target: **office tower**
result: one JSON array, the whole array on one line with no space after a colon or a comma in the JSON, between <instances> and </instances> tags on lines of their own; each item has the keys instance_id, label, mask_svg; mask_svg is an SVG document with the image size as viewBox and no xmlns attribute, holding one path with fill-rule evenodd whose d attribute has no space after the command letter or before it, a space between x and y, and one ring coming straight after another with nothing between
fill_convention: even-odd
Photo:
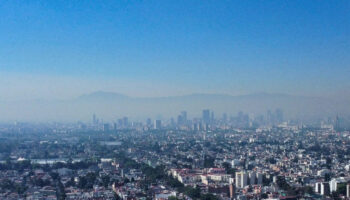
<instances>
[{"instance_id":1,"label":"office tower","mask_svg":"<svg viewBox=\"0 0 350 200\"><path fill-rule=\"evenodd\" d=\"M268 110L267 112L267 116L266 117L267 123L268 125L272 125L274 122L274 117L271 111L272 110Z\"/></svg>"},{"instance_id":2,"label":"office tower","mask_svg":"<svg viewBox=\"0 0 350 200\"><path fill-rule=\"evenodd\" d=\"M182 111L178 117L177 118L177 123L179 126L187 124L187 112L186 111Z\"/></svg>"},{"instance_id":3,"label":"office tower","mask_svg":"<svg viewBox=\"0 0 350 200\"><path fill-rule=\"evenodd\" d=\"M320 194L323 195L329 195L330 193L330 186L328 182L324 182L322 183L321 184L321 189Z\"/></svg>"},{"instance_id":4,"label":"office tower","mask_svg":"<svg viewBox=\"0 0 350 200\"><path fill-rule=\"evenodd\" d=\"M257 183L258 185L262 185L263 183L263 174L260 172L258 172L257 175Z\"/></svg>"},{"instance_id":5,"label":"office tower","mask_svg":"<svg viewBox=\"0 0 350 200\"><path fill-rule=\"evenodd\" d=\"M315 192L317 193L321 193L321 182L317 182L315 185Z\"/></svg>"},{"instance_id":6,"label":"office tower","mask_svg":"<svg viewBox=\"0 0 350 200\"><path fill-rule=\"evenodd\" d=\"M158 129L157 130L161 129L161 120L155 120L154 123L154 129Z\"/></svg>"},{"instance_id":7,"label":"office tower","mask_svg":"<svg viewBox=\"0 0 350 200\"><path fill-rule=\"evenodd\" d=\"M228 114L224 113L222 119L225 124L227 121L227 115Z\"/></svg>"},{"instance_id":8,"label":"office tower","mask_svg":"<svg viewBox=\"0 0 350 200\"><path fill-rule=\"evenodd\" d=\"M280 109L276 109L275 114L276 123L282 123L283 121L283 111Z\"/></svg>"},{"instance_id":9,"label":"office tower","mask_svg":"<svg viewBox=\"0 0 350 200\"><path fill-rule=\"evenodd\" d=\"M109 124L107 123L103 125L103 131L105 132L109 131Z\"/></svg>"},{"instance_id":10,"label":"office tower","mask_svg":"<svg viewBox=\"0 0 350 200\"><path fill-rule=\"evenodd\" d=\"M204 125L203 129L207 131L211 129L210 128L209 124L204 124Z\"/></svg>"},{"instance_id":11,"label":"office tower","mask_svg":"<svg viewBox=\"0 0 350 200\"><path fill-rule=\"evenodd\" d=\"M173 129L176 125L174 118L171 118L170 121L170 125Z\"/></svg>"},{"instance_id":12,"label":"office tower","mask_svg":"<svg viewBox=\"0 0 350 200\"><path fill-rule=\"evenodd\" d=\"M335 124L334 127L335 131L339 131L340 129L340 119L338 115L337 115L335 120Z\"/></svg>"},{"instance_id":13,"label":"office tower","mask_svg":"<svg viewBox=\"0 0 350 200\"><path fill-rule=\"evenodd\" d=\"M206 109L202 111L202 117L203 123L209 124L210 122L210 110L208 109Z\"/></svg>"},{"instance_id":14,"label":"office tower","mask_svg":"<svg viewBox=\"0 0 350 200\"><path fill-rule=\"evenodd\" d=\"M113 125L113 130L117 130L117 123L114 122Z\"/></svg>"},{"instance_id":15,"label":"office tower","mask_svg":"<svg viewBox=\"0 0 350 200\"><path fill-rule=\"evenodd\" d=\"M193 123L192 126L192 130L196 130L197 128L197 123Z\"/></svg>"},{"instance_id":16,"label":"office tower","mask_svg":"<svg viewBox=\"0 0 350 200\"><path fill-rule=\"evenodd\" d=\"M187 112L186 111L182 111L181 114L183 122L186 123L187 121Z\"/></svg>"},{"instance_id":17,"label":"office tower","mask_svg":"<svg viewBox=\"0 0 350 200\"><path fill-rule=\"evenodd\" d=\"M147 118L146 123L147 126L150 127L151 127L152 123L151 118Z\"/></svg>"},{"instance_id":18,"label":"office tower","mask_svg":"<svg viewBox=\"0 0 350 200\"><path fill-rule=\"evenodd\" d=\"M338 182L337 179L334 178L329 182L330 186L330 192L335 192L337 189Z\"/></svg>"},{"instance_id":19,"label":"office tower","mask_svg":"<svg viewBox=\"0 0 350 200\"><path fill-rule=\"evenodd\" d=\"M128 119L128 117L124 117L123 120L123 126L124 128L128 128L129 124Z\"/></svg>"},{"instance_id":20,"label":"office tower","mask_svg":"<svg viewBox=\"0 0 350 200\"><path fill-rule=\"evenodd\" d=\"M99 124L98 123L98 120L95 114L93 114L92 124L93 123L95 125Z\"/></svg>"},{"instance_id":21,"label":"office tower","mask_svg":"<svg viewBox=\"0 0 350 200\"><path fill-rule=\"evenodd\" d=\"M350 198L350 183L348 183L346 187L346 197L349 198Z\"/></svg>"},{"instance_id":22,"label":"office tower","mask_svg":"<svg viewBox=\"0 0 350 200\"><path fill-rule=\"evenodd\" d=\"M346 182L346 180L342 178L333 178L329 181L330 189L330 193L338 191L340 185L345 184Z\"/></svg>"},{"instance_id":23,"label":"office tower","mask_svg":"<svg viewBox=\"0 0 350 200\"><path fill-rule=\"evenodd\" d=\"M177 119L177 123L179 126L183 125L183 119L182 115L178 115Z\"/></svg>"},{"instance_id":24,"label":"office tower","mask_svg":"<svg viewBox=\"0 0 350 200\"><path fill-rule=\"evenodd\" d=\"M199 122L197 125L197 129L195 130L200 131L203 129L202 125L203 124Z\"/></svg>"},{"instance_id":25,"label":"office tower","mask_svg":"<svg viewBox=\"0 0 350 200\"><path fill-rule=\"evenodd\" d=\"M230 199L233 199L235 196L235 189L233 184L232 182L229 186Z\"/></svg>"},{"instance_id":26,"label":"office tower","mask_svg":"<svg viewBox=\"0 0 350 200\"><path fill-rule=\"evenodd\" d=\"M86 129L86 125L82 123L79 123L79 129L85 130Z\"/></svg>"},{"instance_id":27,"label":"office tower","mask_svg":"<svg viewBox=\"0 0 350 200\"><path fill-rule=\"evenodd\" d=\"M250 183L248 184L252 185L255 185L256 181L256 175L255 171L251 171L250 173L249 171L249 177Z\"/></svg>"},{"instance_id":28,"label":"office tower","mask_svg":"<svg viewBox=\"0 0 350 200\"><path fill-rule=\"evenodd\" d=\"M196 131L200 131L203 130L202 123L198 122L199 123L193 123L192 126L192 130Z\"/></svg>"},{"instance_id":29,"label":"office tower","mask_svg":"<svg viewBox=\"0 0 350 200\"><path fill-rule=\"evenodd\" d=\"M273 176L273 183L277 183L278 177L277 176Z\"/></svg>"},{"instance_id":30,"label":"office tower","mask_svg":"<svg viewBox=\"0 0 350 200\"><path fill-rule=\"evenodd\" d=\"M236 172L235 176L236 178L236 187L238 188L242 188L246 186L247 185L247 181L248 177L246 172L242 171L240 172Z\"/></svg>"},{"instance_id":31,"label":"office tower","mask_svg":"<svg viewBox=\"0 0 350 200\"><path fill-rule=\"evenodd\" d=\"M118 119L117 122L119 128L123 128L123 119Z\"/></svg>"},{"instance_id":32,"label":"office tower","mask_svg":"<svg viewBox=\"0 0 350 200\"><path fill-rule=\"evenodd\" d=\"M213 123L214 121L214 112L212 111L211 113L210 122Z\"/></svg>"}]
</instances>

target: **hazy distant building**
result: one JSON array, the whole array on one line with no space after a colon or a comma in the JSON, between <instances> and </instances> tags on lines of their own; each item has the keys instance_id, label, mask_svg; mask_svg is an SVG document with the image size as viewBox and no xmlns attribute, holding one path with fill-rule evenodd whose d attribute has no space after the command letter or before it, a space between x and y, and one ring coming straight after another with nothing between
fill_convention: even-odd
<instances>
[{"instance_id":1,"label":"hazy distant building","mask_svg":"<svg viewBox=\"0 0 350 200\"><path fill-rule=\"evenodd\" d=\"M181 115L178 115L177 120L177 125L181 126L183 123L183 119Z\"/></svg>"},{"instance_id":2,"label":"hazy distant building","mask_svg":"<svg viewBox=\"0 0 350 200\"><path fill-rule=\"evenodd\" d=\"M98 124L98 120L95 113L94 115L93 113L93 116L92 121L93 125L97 125Z\"/></svg>"},{"instance_id":3,"label":"hazy distant building","mask_svg":"<svg viewBox=\"0 0 350 200\"><path fill-rule=\"evenodd\" d=\"M85 124L81 123L80 125L79 123L79 129L85 130L87 127Z\"/></svg>"},{"instance_id":4,"label":"hazy distant building","mask_svg":"<svg viewBox=\"0 0 350 200\"><path fill-rule=\"evenodd\" d=\"M227 121L227 114L225 113L223 113L223 115L222 119L225 124Z\"/></svg>"},{"instance_id":5,"label":"hazy distant building","mask_svg":"<svg viewBox=\"0 0 350 200\"><path fill-rule=\"evenodd\" d=\"M208 109L206 109L202 111L202 117L203 123L209 124L210 122L210 110Z\"/></svg>"},{"instance_id":6,"label":"hazy distant building","mask_svg":"<svg viewBox=\"0 0 350 200\"><path fill-rule=\"evenodd\" d=\"M161 129L161 120L155 120L154 123L154 129L158 129L157 130Z\"/></svg>"},{"instance_id":7,"label":"hazy distant building","mask_svg":"<svg viewBox=\"0 0 350 200\"><path fill-rule=\"evenodd\" d=\"M281 123L284 121L283 116L283 111L280 109L276 109L275 114L276 123L280 124Z\"/></svg>"},{"instance_id":8,"label":"hazy distant building","mask_svg":"<svg viewBox=\"0 0 350 200\"><path fill-rule=\"evenodd\" d=\"M186 111L182 111L181 113L177 118L177 124L180 126L187 124L187 112Z\"/></svg>"},{"instance_id":9,"label":"hazy distant building","mask_svg":"<svg viewBox=\"0 0 350 200\"><path fill-rule=\"evenodd\" d=\"M103 131L106 132L110 130L109 124L107 123L103 125Z\"/></svg>"},{"instance_id":10,"label":"hazy distant building","mask_svg":"<svg viewBox=\"0 0 350 200\"><path fill-rule=\"evenodd\" d=\"M171 118L170 121L170 127L172 128L176 127L176 124L174 118Z\"/></svg>"},{"instance_id":11,"label":"hazy distant building","mask_svg":"<svg viewBox=\"0 0 350 200\"><path fill-rule=\"evenodd\" d=\"M196 131L200 131L203 130L202 123L198 122L199 123L193 123L192 126L192 130Z\"/></svg>"},{"instance_id":12,"label":"hazy distant building","mask_svg":"<svg viewBox=\"0 0 350 200\"><path fill-rule=\"evenodd\" d=\"M210 130L210 125L208 124L204 124L204 126L202 128L206 131Z\"/></svg>"},{"instance_id":13,"label":"hazy distant building","mask_svg":"<svg viewBox=\"0 0 350 200\"><path fill-rule=\"evenodd\" d=\"M272 110L268 110L266 115L266 119L267 125L272 125L274 120L274 117L271 111Z\"/></svg>"},{"instance_id":14,"label":"hazy distant building","mask_svg":"<svg viewBox=\"0 0 350 200\"><path fill-rule=\"evenodd\" d=\"M152 123L151 118L147 118L146 123L147 126L150 127L151 127Z\"/></svg>"},{"instance_id":15,"label":"hazy distant building","mask_svg":"<svg viewBox=\"0 0 350 200\"><path fill-rule=\"evenodd\" d=\"M124 128L128 128L129 124L128 117L124 117L123 120L123 126Z\"/></svg>"},{"instance_id":16,"label":"hazy distant building","mask_svg":"<svg viewBox=\"0 0 350 200\"><path fill-rule=\"evenodd\" d=\"M283 111L279 108L274 111L276 112L271 112L271 110L268 110L267 113L266 117L266 121L268 125L277 125L283 122L284 120Z\"/></svg>"},{"instance_id":17,"label":"hazy distant building","mask_svg":"<svg viewBox=\"0 0 350 200\"><path fill-rule=\"evenodd\" d=\"M335 131L340 131L340 127L341 127L340 123L340 119L338 115L337 114L335 121L334 127Z\"/></svg>"},{"instance_id":18,"label":"hazy distant building","mask_svg":"<svg viewBox=\"0 0 350 200\"><path fill-rule=\"evenodd\" d=\"M187 112L186 111L182 111L181 114L182 118L185 123L187 122Z\"/></svg>"}]
</instances>

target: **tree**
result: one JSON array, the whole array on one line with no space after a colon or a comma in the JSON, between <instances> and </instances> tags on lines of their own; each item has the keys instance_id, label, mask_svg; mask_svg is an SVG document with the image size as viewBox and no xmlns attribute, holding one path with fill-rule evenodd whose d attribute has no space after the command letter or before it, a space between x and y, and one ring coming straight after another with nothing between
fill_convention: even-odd
<instances>
[{"instance_id":1,"label":"tree","mask_svg":"<svg viewBox=\"0 0 350 200\"><path fill-rule=\"evenodd\" d=\"M66 183L66 187L75 186L75 184L74 177L70 177L72 178Z\"/></svg>"},{"instance_id":2,"label":"tree","mask_svg":"<svg viewBox=\"0 0 350 200\"><path fill-rule=\"evenodd\" d=\"M339 193L335 191L334 190L331 194L332 199L339 199Z\"/></svg>"},{"instance_id":3,"label":"tree","mask_svg":"<svg viewBox=\"0 0 350 200\"><path fill-rule=\"evenodd\" d=\"M284 177L280 177L280 175L277 179L277 184L279 188L281 188L286 191L290 189L291 188L290 186L286 181Z\"/></svg>"},{"instance_id":4,"label":"tree","mask_svg":"<svg viewBox=\"0 0 350 200\"><path fill-rule=\"evenodd\" d=\"M314 194L314 191L312 187L311 186L307 186L303 188L304 193L310 194Z\"/></svg>"},{"instance_id":5,"label":"tree","mask_svg":"<svg viewBox=\"0 0 350 200\"><path fill-rule=\"evenodd\" d=\"M64 186L60 180L58 180L57 185L57 189L56 193L57 199L62 200L66 199L66 195Z\"/></svg>"},{"instance_id":6,"label":"tree","mask_svg":"<svg viewBox=\"0 0 350 200\"><path fill-rule=\"evenodd\" d=\"M262 194L261 195L261 199L267 199L268 198L268 194L264 193Z\"/></svg>"},{"instance_id":7,"label":"tree","mask_svg":"<svg viewBox=\"0 0 350 200\"><path fill-rule=\"evenodd\" d=\"M79 177L78 188L83 189L85 189L87 184L87 180L84 176L80 176L82 177Z\"/></svg>"},{"instance_id":8,"label":"tree","mask_svg":"<svg viewBox=\"0 0 350 200\"><path fill-rule=\"evenodd\" d=\"M339 184L337 192L340 194L344 195L345 197L346 193L346 184L344 183L340 183L342 184Z\"/></svg>"},{"instance_id":9,"label":"tree","mask_svg":"<svg viewBox=\"0 0 350 200\"><path fill-rule=\"evenodd\" d=\"M121 199L115 192L114 195L114 200L121 200Z\"/></svg>"},{"instance_id":10,"label":"tree","mask_svg":"<svg viewBox=\"0 0 350 200\"><path fill-rule=\"evenodd\" d=\"M179 189L184 187L184 185L176 179L172 178L174 177L168 176L167 179L167 185L171 186L171 187Z\"/></svg>"},{"instance_id":11,"label":"tree","mask_svg":"<svg viewBox=\"0 0 350 200\"><path fill-rule=\"evenodd\" d=\"M34 180L34 184L37 186L42 187L44 186L44 181L40 178Z\"/></svg>"},{"instance_id":12,"label":"tree","mask_svg":"<svg viewBox=\"0 0 350 200\"><path fill-rule=\"evenodd\" d=\"M215 195L211 194L203 194L205 195L201 195L200 199L203 200L217 200L218 199Z\"/></svg>"},{"instance_id":13,"label":"tree","mask_svg":"<svg viewBox=\"0 0 350 200\"><path fill-rule=\"evenodd\" d=\"M50 175L51 176L53 180L57 180L59 178L59 174L55 172L51 172Z\"/></svg>"},{"instance_id":14,"label":"tree","mask_svg":"<svg viewBox=\"0 0 350 200\"><path fill-rule=\"evenodd\" d=\"M229 163L225 162L224 161L223 166L227 172L231 167L231 165Z\"/></svg>"},{"instance_id":15,"label":"tree","mask_svg":"<svg viewBox=\"0 0 350 200\"><path fill-rule=\"evenodd\" d=\"M108 186L110 182L110 178L107 174L106 176L104 176L100 179L102 179L102 182L104 187L108 187Z\"/></svg>"},{"instance_id":16,"label":"tree","mask_svg":"<svg viewBox=\"0 0 350 200\"><path fill-rule=\"evenodd\" d=\"M16 184L15 187L15 191L19 194L23 194L26 190L27 188L23 185Z\"/></svg>"},{"instance_id":17,"label":"tree","mask_svg":"<svg viewBox=\"0 0 350 200\"><path fill-rule=\"evenodd\" d=\"M214 163L215 159L209 156L205 156L204 163L204 167L206 168L210 168L215 167Z\"/></svg>"},{"instance_id":18,"label":"tree","mask_svg":"<svg viewBox=\"0 0 350 200\"><path fill-rule=\"evenodd\" d=\"M200 198L201 194L200 195L200 190L197 186L197 188L187 187L185 189L185 193L192 198Z\"/></svg>"}]
</instances>

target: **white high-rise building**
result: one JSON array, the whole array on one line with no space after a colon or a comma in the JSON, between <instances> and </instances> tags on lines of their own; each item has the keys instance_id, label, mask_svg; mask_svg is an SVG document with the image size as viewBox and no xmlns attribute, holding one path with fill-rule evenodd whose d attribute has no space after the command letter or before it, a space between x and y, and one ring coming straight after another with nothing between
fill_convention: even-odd
<instances>
[{"instance_id":1,"label":"white high-rise building","mask_svg":"<svg viewBox=\"0 0 350 200\"><path fill-rule=\"evenodd\" d=\"M321 191L321 182L317 182L315 185L315 191L316 193L320 193Z\"/></svg>"},{"instance_id":2,"label":"white high-rise building","mask_svg":"<svg viewBox=\"0 0 350 200\"><path fill-rule=\"evenodd\" d=\"M347 182L347 180L342 177L338 178L333 178L329 183L330 187L330 191L331 193L338 190L338 187L340 183L342 183L346 184Z\"/></svg>"},{"instance_id":3,"label":"white high-rise building","mask_svg":"<svg viewBox=\"0 0 350 200\"><path fill-rule=\"evenodd\" d=\"M236 187L238 188L242 188L246 186L247 184L248 176L246 172L242 171L240 172L236 172L235 176L236 178Z\"/></svg>"}]
</instances>

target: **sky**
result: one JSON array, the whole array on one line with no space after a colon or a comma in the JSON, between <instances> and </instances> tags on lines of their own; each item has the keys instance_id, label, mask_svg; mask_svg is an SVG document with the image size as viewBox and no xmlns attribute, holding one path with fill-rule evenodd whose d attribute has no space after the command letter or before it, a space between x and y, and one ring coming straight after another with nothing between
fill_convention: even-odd
<instances>
[{"instance_id":1,"label":"sky","mask_svg":"<svg viewBox=\"0 0 350 200\"><path fill-rule=\"evenodd\" d=\"M100 90L116 92L132 96L170 96L194 93L222 93L236 95L260 92L279 93L313 96L338 96L350 93L350 1L344 0L335 1L319 0L239 1L175 0L141 1L59 1L55 0L31 1L3 0L0 5L0 100L39 99L65 99Z\"/></svg>"}]
</instances>

